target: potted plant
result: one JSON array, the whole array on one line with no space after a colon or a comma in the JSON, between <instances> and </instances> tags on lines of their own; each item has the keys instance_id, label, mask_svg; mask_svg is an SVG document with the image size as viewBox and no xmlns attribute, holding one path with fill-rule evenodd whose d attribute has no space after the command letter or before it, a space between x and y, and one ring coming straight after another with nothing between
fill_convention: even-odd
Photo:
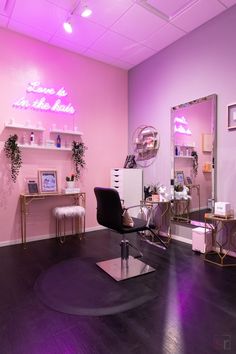
<instances>
[{"instance_id":1,"label":"potted plant","mask_svg":"<svg viewBox=\"0 0 236 354\"><path fill-rule=\"evenodd\" d=\"M10 165L11 173L11 177L14 183L16 182L17 177L19 173L20 168L22 164L21 151L19 147L17 142L18 138L17 134L13 134L15 135L10 135L8 139L5 141L4 146L4 150L7 158L10 159L11 167Z\"/></svg>"},{"instance_id":2,"label":"potted plant","mask_svg":"<svg viewBox=\"0 0 236 354\"><path fill-rule=\"evenodd\" d=\"M73 174L69 175L71 176L66 176L67 188L74 188L75 179L75 175Z\"/></svg>"},{"instance_id":3,"label":"potted plant","mask_svg":"<svg viewBox=\"0 0 236 354\"><path fill-rule=\"evenodd\" d=\"M75 172L74 176L75 180L78 180L80 177L81 172L81 168L84 168L86 164L84 158L86 147L84 143L83 142L79 142L73 141L72 144L72 159L74 163L75 167Z\"/></svg>"}]
</instances>

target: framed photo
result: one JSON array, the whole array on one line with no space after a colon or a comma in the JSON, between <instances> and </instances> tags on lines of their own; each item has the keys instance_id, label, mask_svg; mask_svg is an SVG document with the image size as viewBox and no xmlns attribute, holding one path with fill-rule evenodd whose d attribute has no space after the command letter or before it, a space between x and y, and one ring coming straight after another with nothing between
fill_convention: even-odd
<instances>
[{"instance_id":1,"label":"framed photo","mask_svg":"<svg viewBox=\"0 0 236 354\"><path fill-rule=\"evenodd\" d=\"M33 194L37 194L39 193L38 188L37 178L27 178L25 179L26 183L26 189L25 187L26 193Z\"/></svg>"},{"instance_id":2,"label":"framed photo","mask_svg":"<svg viewBox=\"0 0 236 354\"><path fill-rule=\"evenodd\" d=\"M236 104L233 104L228 106L228 130L236 129Z\"/></svg>"},{"instance_id":3,"label":"framed photo","mask_svg":"<svg viewBox=\"0 0 236 354\"><path fill-rule=\"evenodd\" d=\"M176 183L179 184L184 185L184 172L182 171L176 171Z\"/></svg>"},{"instance_id":4,"label":"framed photo","mask_svg":"<svg viewBox=\"0 0 236 354\"><path fill-rule=\"evenodd\" d=\"M186 178L186 184L188 185L192 185L192 180L188 175Z\"/></svg>"},{"instance_id":5,"label":"framed photo","mask_svg":"<svg viewBox=\"0 0 236 354\"><path fill-rule=\"evenodd\" d=\"M57 171L55 170L39 170L38 173L39 187L40 193L56 193L58 192L57 175Z\"/></svg>"}]
</instances>

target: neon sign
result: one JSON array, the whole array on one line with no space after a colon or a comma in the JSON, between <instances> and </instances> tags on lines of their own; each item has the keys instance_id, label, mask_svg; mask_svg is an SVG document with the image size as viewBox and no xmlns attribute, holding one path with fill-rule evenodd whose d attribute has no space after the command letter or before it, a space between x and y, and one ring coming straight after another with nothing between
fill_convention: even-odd
<instances>
[{"instance_id":1,"label":"neon sign","mask_svg":"<svg viewBox=\"0 0 236 354\"><path fill-rule=\"evenodd\" d=\"M36 81L28 84L26 91L27 97L23 97L22 97L13 103L13 107L18 108L26 109L30 109L42 111L61 112L69 114L75 114L75 109L71 103L66 103L62 101L62 98L66 97L68 94L63 86L57 90L53 88L41 86L40 82ZM43 96L35 99L35 95L33 97L28 97L31 94L43 95Z\"/></svg>"},{"instance_id":2,"label":"neon sign","mask_svg":"<svg viewBox=\"0 0 236 354\"><path fill-rule=\"evenodd\" d=\"M174 121L175 123L174 128L174 132L177 133L189 135L192 135L192 131L189 129L187 120L186 119L183 115L182 117L175 117Z\"/></svg>"}]
</instances>

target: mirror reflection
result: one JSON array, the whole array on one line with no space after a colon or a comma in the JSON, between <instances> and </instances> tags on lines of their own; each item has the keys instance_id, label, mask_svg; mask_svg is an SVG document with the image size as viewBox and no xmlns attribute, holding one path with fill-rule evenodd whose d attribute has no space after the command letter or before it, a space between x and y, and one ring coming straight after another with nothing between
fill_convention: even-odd
<instances>
[{"instance_id":1,"label":"mirror reflection","mask_svg":"<svg viewBox=\"0 0 236 354\"><path fill-rule=\"evenodd\" d=\"M216 111L216 94L204 97L182 104L171 109L172 147L173 154L172 161L173 161L171 182L173 191L173 206L174 220L194 223L203 222L205 213L211 211L213 207L214 197L215 192L214 187L214 167L213 163L215 160L215 133Z\"/></svg>"}]
</instances>

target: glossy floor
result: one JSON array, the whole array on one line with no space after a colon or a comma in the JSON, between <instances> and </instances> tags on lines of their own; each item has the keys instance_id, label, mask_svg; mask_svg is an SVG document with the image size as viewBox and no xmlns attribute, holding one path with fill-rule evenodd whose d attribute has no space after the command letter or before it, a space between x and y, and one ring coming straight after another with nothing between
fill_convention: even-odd
<instances>
[{"instance_id":1,"label":"glossy floor","mask_svg":"<svg viewBox=\"0 0 236 354\"><path fill-rule=\"evenodd\" d=\"M129 236L144 253L143 260L157 269L154 277L152 273L137 278L155 287L158 294L157 298L133 309L113 315L95 317L64 314L48 308L38 300L33 289L36 280L42 272L60 261L77 257L95 262L120 256L119 236L106 230L91 233L83 240L69 238L64 245L58 245L54 239L28 243L26 251L19 245L0 248L0 285L0 354L108 354L125 353L145 354L174 353L188 354L236 353L236 285L235 281L236 268L221 268L203 261L202 257L193 253L190 245L172 241L167 252L137 240L135 235ZM96 297L96 288L91 283L91 291ZM130 251L135 256L135 249ZM81 281L81 292L84 285Z\"/></svg>"}]
</instances>

